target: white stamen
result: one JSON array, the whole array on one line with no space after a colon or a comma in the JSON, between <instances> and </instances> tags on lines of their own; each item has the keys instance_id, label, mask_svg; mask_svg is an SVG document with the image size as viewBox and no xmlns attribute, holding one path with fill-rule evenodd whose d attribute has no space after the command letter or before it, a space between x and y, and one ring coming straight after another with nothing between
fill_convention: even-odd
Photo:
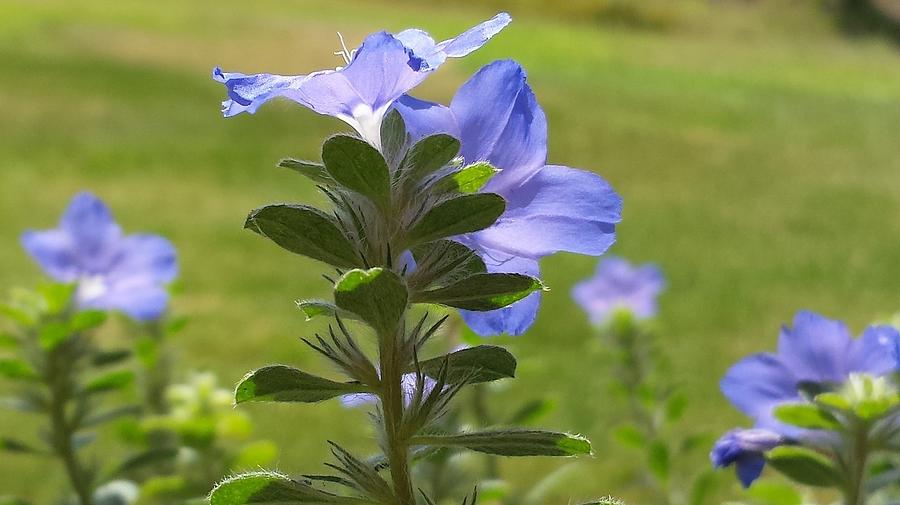
<instances>
[{"instance_id":1,"label":"white stamen","mask_svg":"<svg viewBox=\"0 0 900 505\"><path fill-rule=\"evenodd\" d=\"M341 46L341 50L335 52L332 54L342 57L347 65L351 64L352 59L356 52L356 50L348 50L344 40L341 33L337 32ZM344 67L336 67L336 71L341 69Z\"/></svg>"}]
</instances>

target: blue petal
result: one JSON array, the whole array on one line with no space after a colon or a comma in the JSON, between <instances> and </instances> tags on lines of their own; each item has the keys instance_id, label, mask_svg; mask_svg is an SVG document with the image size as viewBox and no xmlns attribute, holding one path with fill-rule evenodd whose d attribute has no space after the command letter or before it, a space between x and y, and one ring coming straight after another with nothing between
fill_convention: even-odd
<instances>
[{"instance_id":1,"label":"blue petal","mask_svg":"<svg viewBox=\"0 0 900 505\"><path fill-rule=\"evenodd\" d=\"M512 335L522 335L535 321L540 302L540 293L536 292L509 306L498 310L483 312L461 310L460 313L467 325L476 333L481 336L499 335L505 333ZM484 260L489 272L519 273L536 277L540 275L538 262L534 260L509 256L497 251L486 250L474 244L468 244L475 246Z\"/></svg>"},{"instance_id":2,"label":"blue petal","mask_svg":"<svg viewBox=\"0 0 900 505\"><path fill-rule=\"evenodd\" d=\"M242 112L255 113L260 106L275 97L284 96L293 99L300 85L307 76L303 75L295 76L286 76L270 74L245 74L233 72L223 72L220 67L215 67L213 71L213 78L217 81L224 84L229 98L222 102L222 112L225 117L230 117Z\"/></svg>"},{"instance_id":3,"label":"blue petal","mask_svg":"<svg viewBox=\"0 0 900 505\"><path fill-rule=\"evenodd\" d=\"M608 256L598 262L594 277L577 284L572 290L572 297L589 315L594 324L604 324L615 310L627 309L637 318L652 318L657 312L657 297L665 287L665 280L661 271L656 265L649 264L635 267L625 260L617 257Z\"/></svg>"},{"instance_id":4,"label":"blue petal","mask_svg":"<svg viewBox=\"0 0 900 505\"><path fill-rule=\"evenodd\" d=\"M431 36L422 30L416 29L407 29L396 34L395 37L400 41L418 57L423 61L424 67L432 69L436 68L446 61L447 55L445 52L438 49L434 40Z\"/></svg>"},{"instance_id":5,"label":"blue petal","mask_svg":"<svg viewBox=\"0 0 900 505\"><path fill-rule=\"evenodd\" d=\"M748 488L754 481L760 477L765 465L765 458L762 454L754 453L747 453L736 461L736 475L741 482L744 488Z\"/></svg>"},{"instance_id":6,"label":"blue petal","mask_svg":"<svg viewBox=\"0 0 900 505\"><path fill-rule=\"evenodd\" d=\"M754 418L759 426L772 429L786 435L779 424L772 416L771 411L774 405L800 398L797 389L798 380L790 369L776 356L766 353L749 356L730 368L720 383L721 390L734 406L746 414Z\"/></svg>"},{"instance_id":7,"label":"blue petal","mask_svg":"<svg viewBox=\"0 0 900 505\"><path fill-rule=\"evenodd\" d=\"M536 258L562 251L593 255L602 255L615 240L615 224L621 220L622 200L605 180L593 173L549 164L511 193L502 195L507 199L507 210L494 225L474 235L476 240L490 248L504 251L512 255Z\"/></svg>"},{"instance_id":8,"label":"blue petal","mask_svg":"<svg viewBox=\"0 0 900 505\"><path fill-rule=\"evenodd\" d=\"M177 253L173 245L166 239L159 236L143 234L135 234L125 238L121 241L119 256L108 272L108 276L121 278L132 277L142 277L158 284L164 284L173 281L178 275Z\"/></svg>"},{"instance_id":9,"label":"blue petal","mask_svg":"<svg viewBox=\"0 0 900 505\"><path fill-rule=\"evenodd\" d=\"M852 345L852 337L843 322L831 320L810 311L800 311L795 316L792 328L784 328L779 336L778 354L784 363L800 381L823 381L843 382L848 374L847 361Z\"/></svg>"},{"instance_id":10,"label":"blue petal","mask_svg":"<svg viewBox=\"0 0 900 505\"><path fill-rule=\"evenodd\" d=\"M118 310L139 321L151 321L160 318L166 310L169 296L165 288L151 278L134 276L123 278L110 278L107 291L100 296L80 301L80 306L87 308L94 308L110 310Z\"/></svg>"},{"instance_id":11,"label":"blue petal","mask_svg":"<svg viewBox=\"0 0 900 505\"><path fill-rule=\"evenodd\" d=\"M485 66L464 84L453 98L450 107L456 117L461 133L461 154L468 163L485 159L504 171L489 182L484 190L504 194L503 188L520 183L537 171L545 164L547 153L547 130L546 119L527 84L524 70L515 61L503 60Z\"/></svg>"},{"instance_id":12,"label":"blue petal","mask_svg":"<svg viewBox=\"0 0 900 505\"><path fill-rule=\"evenodd\" d=\"M466 31L455 38L443 41L436 46L441 50L449 57L461 57L467 55L481 47L489 40L509 24L512 20L509 14L502 12L496 15L492 18Z\"/></svg>"},{"instance_id":13,"label":"blue petal","mask_svg":"<svg viewBox=\"0 0 900 505\"><path fill-rule=\"evenodd\" d=\"M849 372L862 372L877 376L885 375L900 369L900 362L895 354L900 344L900 332L891 326L882 325L868 327L860 338L854 341L849 359Z\"/></svg>"},{"instance_id":14,"label":"blue petal","mask_svg":"<svg viewBox=\"0 0 900 505\"><path fill-rule=\"evenodd\" d=\"M89 273L103 272L115 257L117 245L122 235L121 229L115 222L111 213L105 204L95 196L86 192L81 192L74 197L67 208L60 222L60 228L69 234L81 269Z\"/></svg>"},{"instance_id":15,"label":"blue petal","mask_svg":"<svg viewBox=\"0 0 900 505\"><path fill-rule=\"evenodd\" d=\"M394 107L403 117L408 132L413 142L428 136L440 133L446 133L456 138L460 137L459 127L453 114L448 107L436 103L418 99L405 94L394 103Z\"/></svg>"},{"instance_id":16,"label":"blue petal","mask_svg":"<svg viewBox=\"0 0 900 505\"><path fill-rule=\"evenodd\" d=\"M79 269L77 265L77 259L70 235L62 230L49 230L47 231L30 231L23 234L21 238L21 242L24 249L40 266L49 276L58 281L65 282L75 281L79 275Z\"/></svg>"}]
</instances>

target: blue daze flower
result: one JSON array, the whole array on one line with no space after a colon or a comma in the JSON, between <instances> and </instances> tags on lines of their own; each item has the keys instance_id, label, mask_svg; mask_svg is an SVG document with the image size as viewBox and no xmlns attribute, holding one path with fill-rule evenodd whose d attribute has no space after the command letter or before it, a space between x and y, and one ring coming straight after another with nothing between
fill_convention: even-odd
<instances>
[{"instance_id":1,"label":"blue daze flower","mask_svg":"<svg viewBox=\"0 0 900 505\"><path fill-rule=\"evenodd\" d=\"M665 280L661 270L656 265L650 264L635 266L622 258L609 257L599 260L594 276L577 284L572 291L572 298L587 312L593 324L605 324L617 310L628 310L638 319L646 319L655 316L657 312L657 298L665 287Z\"/></svg>"},{"instance_id":2,"label":"blue daze flower","mask_svg":"<svg viewBox=\"0 0 900 505\"><path fill-rule=\"evenodd\" d=\"M891 326L869 326L858 339L853 339L843 322L831 320L810 311L801 311L795 316L792 329L784 326L779 337L777 353L761 353L745 358L729 369L721 383L721 389L730 402L747 415L754 419L756 428L767 428L787 437L798 438L809 435L808 431L781 423L774 418L773 409L780 404L803 401L798 388L803 382L842 384L854 373L864 373L877 377L900 370L900 365L892 354L900 339L900 333Z\"/></svg>"},{"instance_id":3,"label":"blue daze flower","mask_svg":"<svg viewBox=\"0 0 900 505\"><path fill-rule=\"evenodd\" d=\"M380 148L380 125L385 114L394 101L419 84L449 57L462 57L481 47L512 20L507 13L500 13L491 19L468 30L456 37L437 43L423 30L409 29L396 34L380 32L368 36L359 48L349 51L345 48L337 53L345 58L346 66L304 75L288 76L269 74L247 74L224 72L217 66L213 71L213 78L226 86L228 97L222 104L223 114L227 117L244 112L254 113L262 104L276 97L285 97L324 115L334 116L348 123L373 145Z\"/></svg>"},{"instance_id":4,"label":"blue daze flower","mask_svg":"<svg viewBox=\"0 0 900 505\"><path fill-rule=\"evenodd\" d=\"M518 273L539 276L539 258L562 251L598 256L604 253L615 240L615 224L621 220L621 198L603 178L591 172L547 163L547 124L545 116L526 80L526 72L514 61L505 60L492 63L482 68L459 89L448 107L406 96L397 101L395 107L402 114L413 139L436 133L448 133L461 139L461 155L467 163L486 160L501 170L482 190L499 194L507 200L507 210L495 224L485 230L455 238L480 253L490 272ZM541 294L535 293L508 307L490 312L461 311L462 316L473 331L483 336L504 333L521 334L534 322Z\"/></svg>"},{"instance_id":5,"label":"blue daze flower","mask_svg":"<svg viewBox=\"0 0 900 505\"><path fill-rule=\"evenodd\" d=\"M762 429L736 429L726 433L715 444L710 454L710 458L715 468L723 468L734 464L737 476L745 488L750 486L761 474L765 464L765 452L788 442L786 439L773 431Z\"/></svg>"},{"instance_id":6,"label":"blue daze flower","mask_svg":"<svg viewBox=\"0 0 900 505\"><path fill-rule=\"evenodd\" d=\"M376 395L365 393L355 394L345 395L341 397L341 402L345 408L351 408L375 404L379 401ZM410 405L416 392L417 381L415 372L402 375L401 388L403 392L404 404L407 408ZM423 396L429 395L437 383L431 378L425 375L424 380L424 387Z\"/></svg>"},{"instance_id":7,"label":"blue daze flower","mask_svg":"<svg viewBox=\"0 0 900 505\"><path fill-rule=\"evenodd\" d=\"M58 228L42 231L28 231L21 236L22 246L50 277L60 282L77 283L75 302L81 308L119 310L140 321L154 320L160 317L166 308L168 297L165 285L176 278L178 271L175 249L169 241L159 236L144 234L124 235L105 204L91 193L83 192L73 198L62 217Z\"/></svg>"}]
</instances>

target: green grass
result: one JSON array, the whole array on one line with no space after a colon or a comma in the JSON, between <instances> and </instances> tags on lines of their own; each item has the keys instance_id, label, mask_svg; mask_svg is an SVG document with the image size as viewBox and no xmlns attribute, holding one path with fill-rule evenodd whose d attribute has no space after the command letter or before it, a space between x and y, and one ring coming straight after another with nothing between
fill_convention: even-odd
<instances>
[{"instance_id":1,"label":"green grass","mask_svg":"<svg viewBox=\"0 0 900 505\"><path fill-rule=\"evenodd\" d=\"M774 347L778 326L804 307L847 320L856 331L875 317L900 309L897 285L900 274L900 56L879 40L845 40L832 33L827 19L814 9L765 3L753 6L694 7L675 27L659 32L545 20L530 10L486 47L464 60L447 64L416 93L443 102L478 66L500 57L521 61L551 123L550 161L597 171L613 183L626 200L616 253L640 261L659 261L670 280L662 305L663 342L675 366L672 381L685 386L691 397L687 424L693 430L721 431L744 422L717 393L718 377L741 355ZM493 12L448 6L433 8L339 1L181 2L14 0L0 5L0 99L3 115L0 143L0 278L5 286L35 284L40 274L18 247L18 235L26 228L51 226L72 193L87 188L104 197L127 229L164 233L180 248L183 290L174 308L192 319L177 345L185 367L216 370L230 384L255 365L279 362L326 370L296 338L319 327L303 321L291 300L328 294L320 265L291 256L240 228L247 210L271 201L322 201L305 181L272 167L284 155L315 159L320 140L343 125L288 103L269 104L257 115L224 120L217 112L223 89L208 77L213 64L232 70L296 73L335 66L336 29L353 42L372 30L423 26L439 36L451 35ZM545 280L550 287L534 330L511 344L521 361L520 376L497 394L508 405L541 393L559 405L545 425L586 434L594 440L596 457L580 466L579 478L552 495L553 504L610 493L637 500L642 492L624 479L636 456L614 445L606 434L622 415L606 393L607 372L587 321L567 296L571 285L592 272L594 259L562 255L544 261ZM249 406L261 434L283 444L278 469L288 472L320 471L327 437L362 451L375 447L371 433L357 429L366 417L331 403L313 407ZM46 503L62 479L59 468L28 457L4 455L0 462L0 493L21 494ZM523 485L559 465L557 460L504 463L515 485ZM0 417L0 433L21 429L23 417ZM702 453L689 464L705 465Z\"/></svg>"}]
</instances>

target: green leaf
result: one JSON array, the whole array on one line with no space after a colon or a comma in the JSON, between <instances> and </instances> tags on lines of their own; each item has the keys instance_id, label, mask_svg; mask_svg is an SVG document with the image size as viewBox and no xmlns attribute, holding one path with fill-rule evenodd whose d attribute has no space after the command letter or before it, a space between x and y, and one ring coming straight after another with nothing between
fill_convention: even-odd
<instances>
[{"instance_id":1,"label":"green leaf","mask_svg":"<svg viewBox=\"0 0 900 505\"><path fill-rule=\"evenodd\" d=\"M117 349L113 350L97 351L92 357L91 361L94 366L107 366L120 363L131 356L131 351L128 349Z\"/></svg>"},{"instance_id":2,"label":"green leaf","mask_svg":"<svg viewBox=\"0 0 900 505\"><path fill-rule=\"evenodd\" d=\"M68 339L72 334L68 325L57 321L51 321L41 326L38 332L38 342L43 349L49 351L54 349Z\"/></svg>"},{"instance_id":3,"label":"green leaf","mask_svg":"<svg viewBox=\"0 0 900 505\"><path fill-rule=\"evenodd\" d=\"M304 205L277 204L267 206L251 211L245 223L245 227L271 240L286 250L318 260L342 268L352 268L359 264L355 247L330 217L317 209Z\"/></svg>"},{"instance_id":4,"label":"green leaf","mask_svg":"<svg viewBox=\"0 0 900 505\"><path fill-rule=\"evenodd\" d=\"M802 505L803 501L803 497L793 486L782 483L759 481L745 491L757 501L764 505Z\"/></svg>"},{"instance_id":5,"label":"green leaf","mask_svg":"<svg viewBox=\"0 0 900 505\"><path fill-rule=\"evenodd\" d=\"M517 363L513 355L502 347L486 345L463 349L444 356L433 358L420 363L420 367L423 373L436 379L445 360L447 361L447 382L453 384L464 382L471 384L493 381L501 379L514 377Z\"/></svg>"},{"instance_id":6,"label":"green leaf","mask_svg":"<svg viewBox=\"0 0 900 505\"><path fill-rule=\"evenodd\" d=\"M286 476L273 472L254 472L231 477L226 479L215 487L209 497L210 505L243 505L247 504L290 505L302 503L364 504L368 501L358 498L339 496L314 488L308 481L304 482L293 480Z\"/></svg>"},{"instance_id":7,"label":"green leaf","mask_svg":"<svg viewBox=\"0 0 900 505\"><path fill-rule=\"evenodd\" d=\"M23 442L10 438L4 438L0 438L0 450L9 452L22 453L35 453L40 452L29 445Z\"/></svg>"},{"instance_id":8,"label":"green leaf","mask_svg":"<svg viewBox=\"0 0 900 505\"><path fill-rule=\"evenodd\" d=\"M344 319L358 319L357 315L342 309L327 301L323 300L300 300L296 301L297 306L305 316L307 321L311 320L316 317L321 316L333 317L336 315Z\"/></svg>"},{"instance_id":9,"label":"green leaf","mask_svg":"<svg viewBox=\"0 0 900 505\"><path fill-rule=\"evenodd\" d=\"M335 135L325 141L322 150L322 158L328 172L337 183L349 189L365 196L384 209L390 208L391 190L390 172L385 160L380 152L367 142L359 138L346 135Z\"/></svg>"},{"instance_id":10,"label":"green leaf","mask_svg":"<svg viewBox=\"0 0 900 505\"><path fill-rule=\"evenodd\" d=\"M403 156L407 141L407 131L404 120L398 110L394 109L384 118L381 125L380 134L382 148L382 152L389 166L395 169L399 164L399 162Z\"/></svg>"},{"instance_id":11,"label":"green leaf","mask_svg":"<svg viewBox=\"0 0 900 505\"><path fill-rule=\"evenodd\" d=\"M684 393L679 391L673 394L666 400L665 407L666 420L671 423L676 422L682 418L687 407L688 401L687 397Z\"/></svg>"},{"instance_id":12,"label":"green leaf","mask_svg":"<svg viewBox=\"0 0 900 505\"><path fill-rule=\"evenodd\" d=\"M61 313L67 309L74 294L77 286L75 283L68 284L54 283L48 283L38 286L37 291L43 298L47 313L51 315L56 315Z\"/></svg>"},{"instance_id":13,"label":"green leaf","mask_svg":"<svg viewBox=\"0 0 900 505\"><path fill-rule=\"evenodd\" d=\"M828 458L821 454L809 449L795 446L781 446L773 449L767 453L766 458L769 464L774 468L796 482L804 485L820 487L827 487L838 486L841 481L841 477Z\"/></svg>"},{"instance_id":14,"label":"green leaf","mask_svg":"<svg viewBox=\"0 0 900 505\"><path fill-rule=\"evenodd\" d=\"M84 427L91 427L100 425L113 420L128 416L139 416L142 411L142 407L139 405L125 405L123 406L115 407L108 410L95 413L85 418L81 425Z\"/></svg>"},{"instance_id":15,"label":"green leaf","mask_svg":"<svg viewBox=\"0 0 900 505\"><path fill-rule=\"evenodd\" d=\"M85 310L79 312L73 316L69 323L69 330L74 333L90 330L100 326L107 320L107 314L105 311L97 310Z\"/></svg>"},{"instance_id":16,"label":"green leaf","mask_svg":"<svg viewBox=\"0 0 900 505\"><path fill-rule=\"evenodd\" d=\"M20 341L18 337L12 334L8 333L0 333L0 349L14 349L20 346Z\"/></svg>"},{"instance_id":17,"label":"green leaf","mask_svg":"<svg viewBox=\"0 0 900 505\"><path fill-rule=\"evenodd\" d=\"M492 431L477 432L453 435L426 435L414 437L412 441L412 445L423 445L443 447L463 447L474 451L504 456L568 456L587 455L591 454L591 442L582 436L564 433L535 430L490 430Z\"/></svg>"},{"instance_id":18,"label":"green leaf","mask_svg":"<svg viewBox=\"0 0 900 505\"><path fill-rule=\"evenodd\" d=\"M460 142L452 136L445 134L437 134L423 138L411 147L402 164L402 172L409 185L415 184L448 164L458 155L460 147Z\"/></svg>"},{"instance_id":19,"label":"green leaf","mask_svg":"<svg viewBox=\"0 0 900 505\"><path fill-rule=\"evenodd\" d=\"M336 182L327 171L323 164L314 162L288 158L280 160L277 166L283 168L287 168L308 178L318 184L322 184L328 186L334 186Z\"/></svg>"},{"instance_id":20,"label":"green leaf","mask_svg":"<svg viewBox=\"0 0 900 505\"><path fill-rule=\"evenodd\" d=\"M356 314L376 330L380 336L391 334L396 330L407 308L409 294L404 281L394 272L381 268L373 268L368 270L355 269L347 272L340 278L335 286L334 298L338 307Z\"/></svg>"},{"instance_id":21,"label":"green leaf","mask_svg":"<svg viewBox=\"0 0 900 505\"><path fill-rule=\"evenodd\" d=\"M485 273L471 276L448 286L415 293L413 299L414 303L435 303L473 311L489 311L507 306L525 297L534 292L545 288L540 280L525 275L504 273Z\"/></svg>"},{"instance_id":22,"label":"green leaf","mask_svg":"<svg viewBox=\"0 0 900 505\"><path fill-rule=\"evenodd\" d=\"M348 394L363 393L372 393L371 389L359 383L342 383L309 374L298 369L283 365L272 365L255 370L247 374L238 384L235 391L235 402L239 404L246 402L292 402L313 403Z\"/></svg>"},{"instance_id":23,"label":"green leaf","mask_svg":"<svg viewBox=\"0 0 900 505\"><path fill-rule=\"evenodd\" d=\"M12 379L24 379L29 380L37 378L37 374L31 365L26 362L26 361L14 358L0 358L0 376Z\"/></svg>"},{"instance_id":24,"label":"green leaf","mask_svg":"<svg viewBox=\"0 0 900 505\"><path fill-rule=\"evenodd\" d=\"M777 406L773 412L775 418L784 423L803 428L809 429L836 430L841 428L840 424L834 416L813 404L785 404Z\"/></svg>"},{"instance_id":25,"label":"green leaf","mask_svg":"<svg viewBox=\"0 0 900 505\"><path fill-rule=\"evenodd\" d=\"M90 380L84 387L84 391L89 394L106 392L121 389L131 384L134 379L134 373L129 370L118 370L97 376Z\"/></svg>"},{"instance_id":26,"label":"green leaf","mask_svg":"<svg viewBox=\"0 0 900 505\"><path fill-rule=\"evenodd\" d=\"M474 193L480 190L499 170L493 167L490 163L482 161L468 165L441 178L432 185L432 189L437 192L442 193L458 192L459 193Z\"/></svg>"},{"instance_id":27,"label":"green leaf","mask_svg":"<svg viewBox=\"0 0 900 505\"><path fill-rule=\"evenodd\" d=\"M647 454L649 467L654 476L661 481L667 481L670 473L670 461L669 448L661 441L657 440L650 443L647 449Z\"/></svg>"},{"instance_id":28,"label":"green leaf","mask_svg":"<svg viewBox=\"0 0 900 505\"><path fill-rule=\"evenodd\" d=\"M410 246L439 239L482 230L492 225L504 212L506 205L505 201L501 196L491 193L480 193L459 196L445 201L430 209L419 222L414 225L407 237Z\"/></svg>"},{"instance_id":29,"label":"green leaf","mask_svg":"<svg viewBox=\"0 0 900 505\"><path fill-rule=\"evenodd\" d=\"M486 273L487 269L484 262L471 248L450 240L439 240L414 247L411 251L417 264L416 269L409 281L410 285L424 288L445 286L479 273Z\"/></svg>"},{"instance_id":30,"label":"green leaf","mask_svg":"<svg viewBox=\"0 0 900 505\"><path fill-rule=\"evenodd\" d=\"M122 462L114 472L118 474L130 472L160 463L171 461L179 454L179 448L154 448L131 456Z\"/></svg>"}]
</instances>

